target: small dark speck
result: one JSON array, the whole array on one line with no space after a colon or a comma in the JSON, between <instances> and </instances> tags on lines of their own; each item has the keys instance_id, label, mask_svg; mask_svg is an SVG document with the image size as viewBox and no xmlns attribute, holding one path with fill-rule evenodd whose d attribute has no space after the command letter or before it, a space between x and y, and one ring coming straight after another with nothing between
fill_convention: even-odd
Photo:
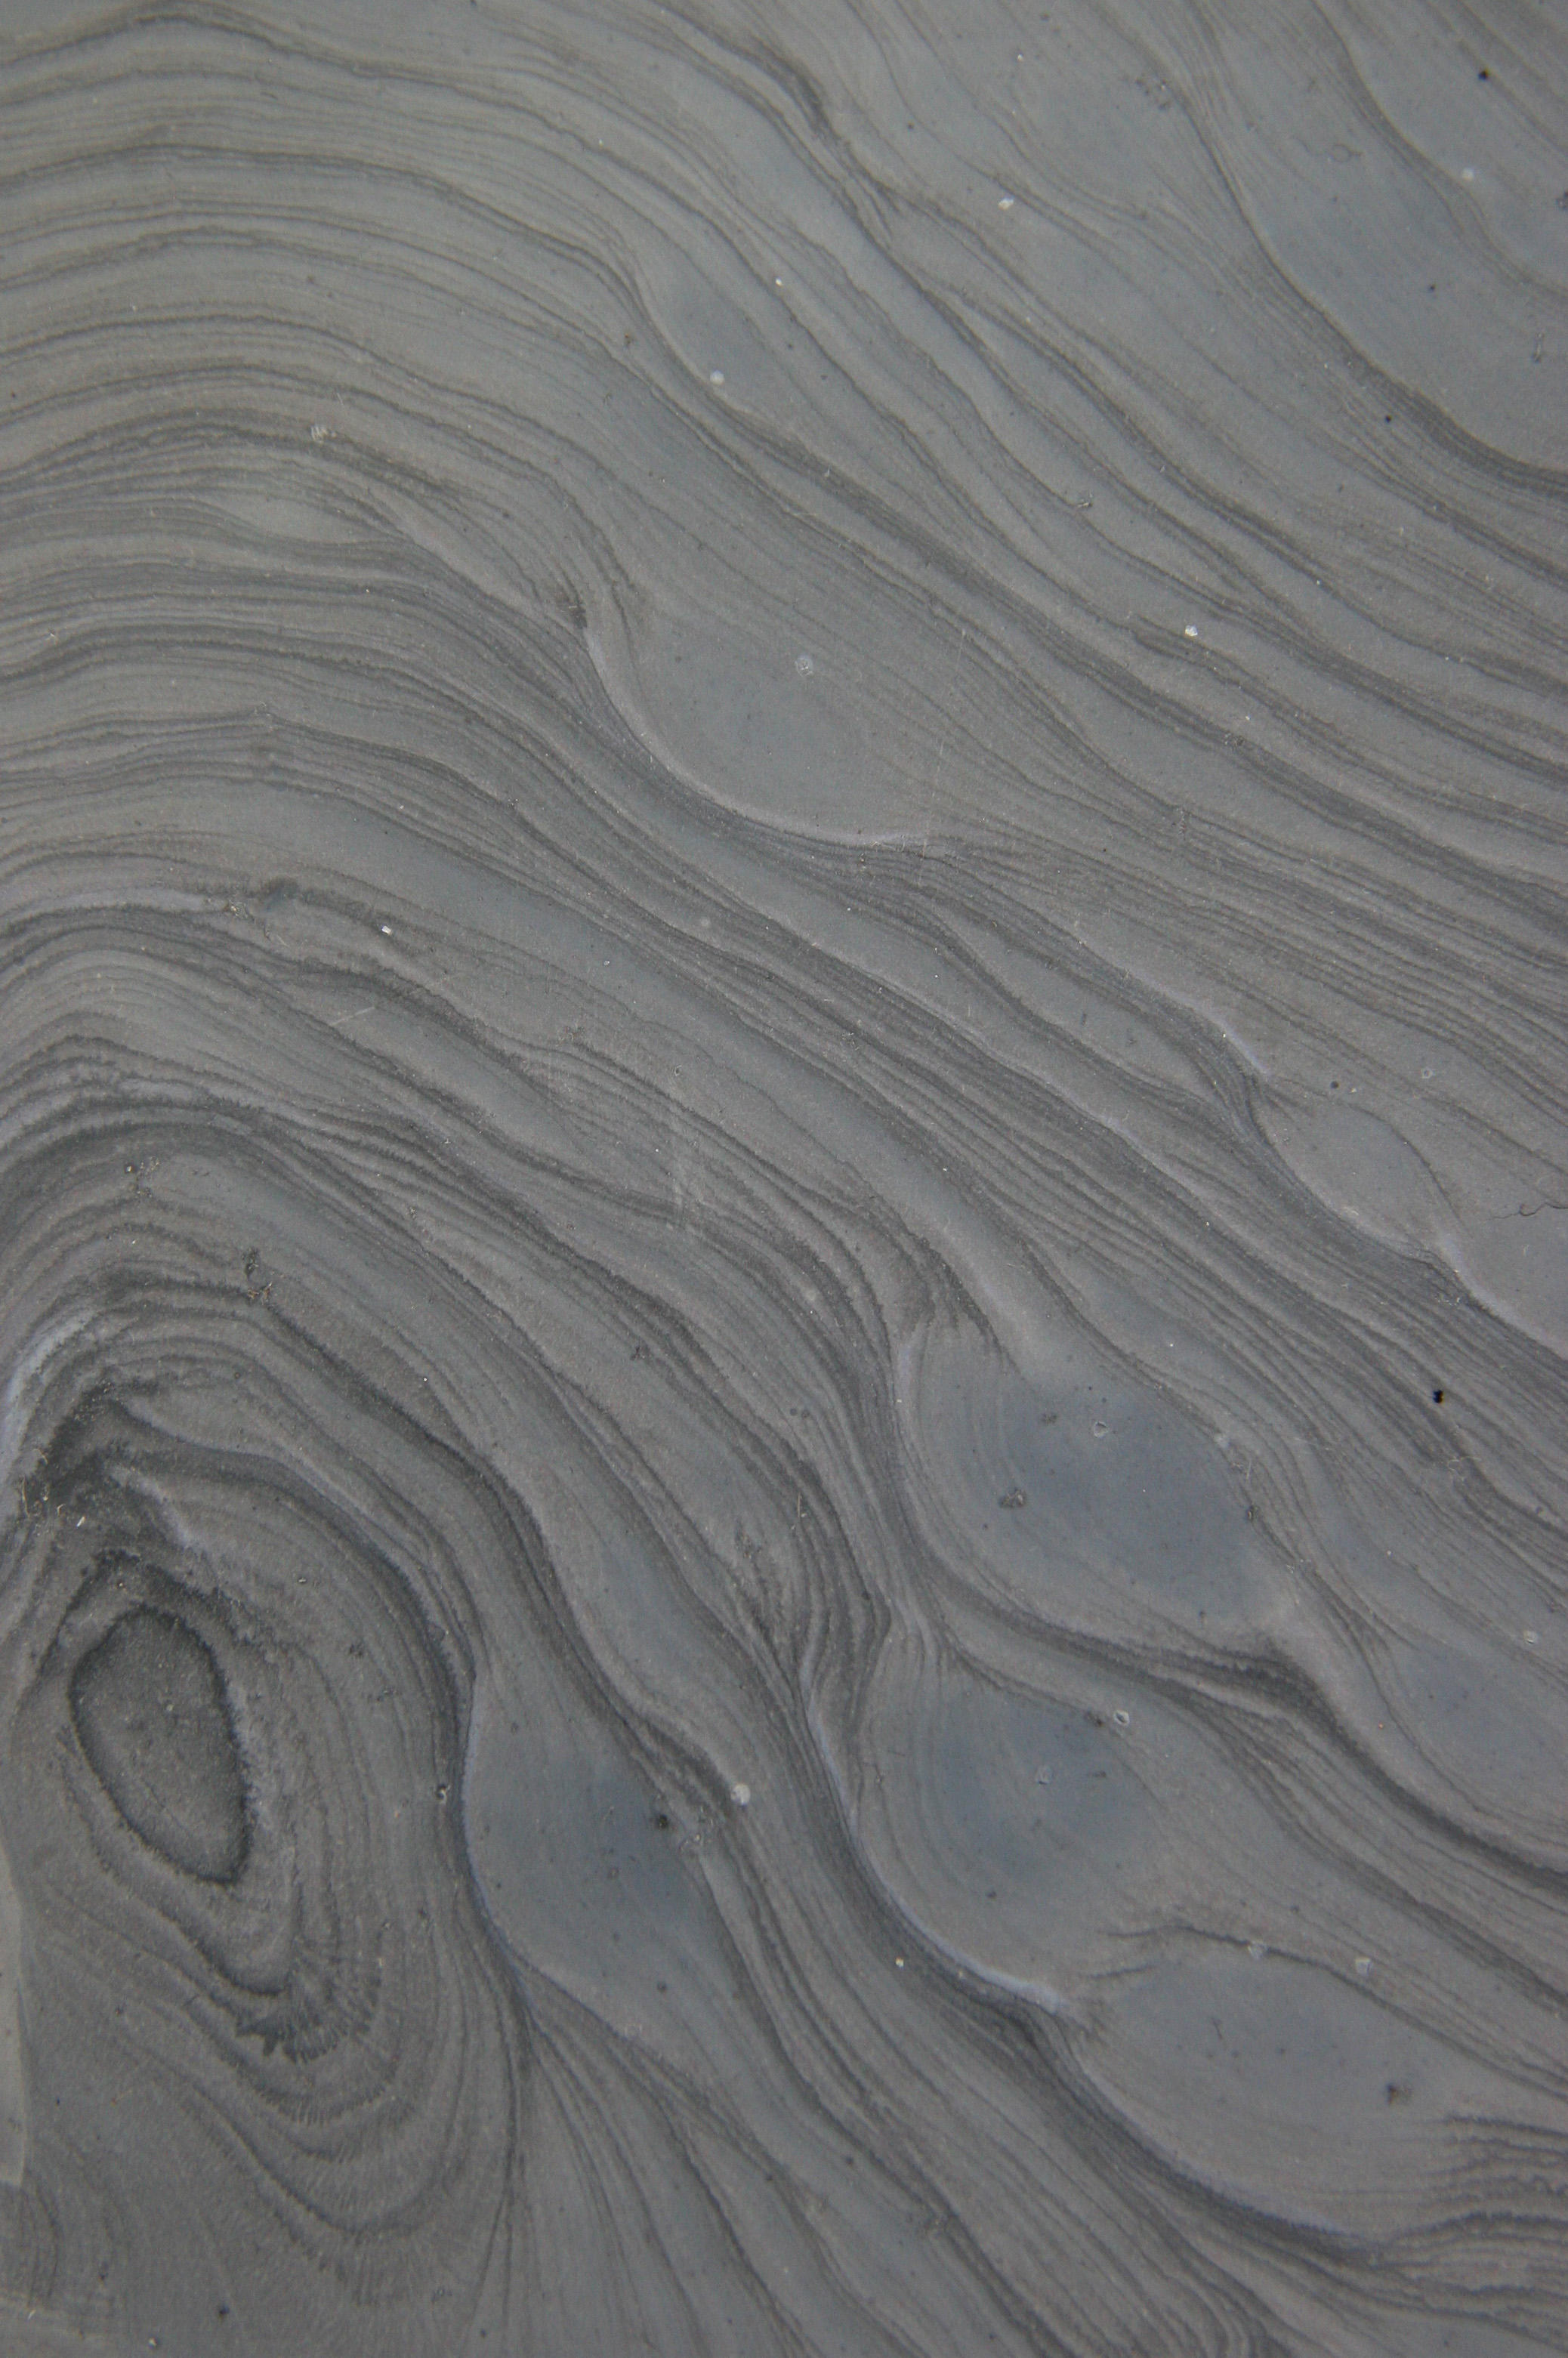
<instances>
[{"instance_id":1,"label":"small dark speck","mask_svg":"<svg viewBox=\"0 0 1568 2358\"><path fill-rule=\"evenodd\" d=\"M1568 189L1565 189L1555 200L1557 207L1568 212Z\"/></svg>"},{"instance_id":2,"label":"small dark speck","mask_svg":"<svg viewBox=\"0 0 1568 2358\"><path fill-rule=\"evenodd\" d=\"M1481 68L1477 74L1478 81L1490 81L1489 70L1485 68Z\"/></svg>"},{"instance_id":3,"label":"small dark speck","mask_svg":"<svg viewBox=\"0 0 1568 2358\"><path fill-rule=\"evenodd\" d=\"M662 1832L667 1832L671 1828L672 1821L668 1813L661 1812L656 1814L654 1823L657 1829Z\"/></svg>"},{"instance_id":4,"label":"small dark speck","mask_svg":"<svg viewBox=\"0 0 1568 2358\"><path fill-rule=\"evenodd\" d=\"M1391 2081L1386 2083L1384 2093L1386 2104L1391 2105L1409 2101L1411 2093L1409 2086Z\"/></svg>"},{"instance_id":5,"label":"small dark speck","mask_svg":"<svg viewBox=\"0 0 1568 2358\"><path fill-rule=\"evenodd\" d=\"M1445 1398L1445 1390L1440 1387L1433 1389L1432 1399L1434 1404L1440 1405L1444 1404Z\"/></svg>"},{"instance_id":6,"label":"small dark speck","mask_svg":"<svg viewBox=\"0 0 1568 2358\"><path fill-rule=\"evenodd\" d=\"M999 1498L999 1505L1005 1509L1021 1509L1027 1504L1026 1494L1020 1488L1014 1487Z\"/></svg>"}]
</instances>

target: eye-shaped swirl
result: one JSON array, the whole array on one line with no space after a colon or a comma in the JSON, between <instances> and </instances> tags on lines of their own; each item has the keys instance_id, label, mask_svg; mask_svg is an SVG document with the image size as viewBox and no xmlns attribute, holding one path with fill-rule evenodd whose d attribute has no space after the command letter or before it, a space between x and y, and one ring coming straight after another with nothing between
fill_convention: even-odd
<instances>
[{"instance_id":1,"label":"eye-shaped swirl","mask_svg":"<svg viewBox=\"0 0 1568 2358\"><path fill-rule=\"evenodd\" d=\"M30 2105L37 2172L101 2140L120 2101L157 2115L161 2171L148 2183L144 2151L104 2159L105 2232L124 2236L151 2284L159 2255L135 2224L157 2184L215 2185L265 2243L279 2230L333 2300L347 2282L379 2332L406 2333L444 2284L447 2326L466 2332L483 2291L487 2255L518 2196L528 2041L522 2005L475 1897L461 1826L463 1764L473 1677L428 1516L453 1490L420 1466L432 1445L362 1382L353 1423L297 1442L320 1401L299 1378L308 1355L263 1309L237 1262L227 1285L157 1283L145 1240L140 1273L96 1289L34 1371L33 1413L19 1434L27 1510L14 1528L5 1566L12 1711L3 1798L13 1880L29 1955L28 2032L36 2051L53 2060ZM87 1151L66 1194L79 1215L94 1160ZM309 2299L290 2312L311 2331Z\"/></svg>"}]
</instances>

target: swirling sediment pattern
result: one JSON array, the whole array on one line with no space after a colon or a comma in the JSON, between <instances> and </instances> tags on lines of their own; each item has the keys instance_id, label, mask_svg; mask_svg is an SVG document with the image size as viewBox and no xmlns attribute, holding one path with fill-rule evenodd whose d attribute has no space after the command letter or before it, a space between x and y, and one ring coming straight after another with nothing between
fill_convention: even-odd
<instances>
[{"instance_id":1,"label":"swirling sediment pattern","mask_svg":"<svg viewBox=\"0 0 1568 2358\"><path fill-rule=\"evenodd\" d=\"M1568 950L1563 649L1568 641L1568 40L1549 7L1220 0L10 0L0 20L0 2350L555 2358L1528 2356L1568 2343Z\"/></svg>"}]
</instances>

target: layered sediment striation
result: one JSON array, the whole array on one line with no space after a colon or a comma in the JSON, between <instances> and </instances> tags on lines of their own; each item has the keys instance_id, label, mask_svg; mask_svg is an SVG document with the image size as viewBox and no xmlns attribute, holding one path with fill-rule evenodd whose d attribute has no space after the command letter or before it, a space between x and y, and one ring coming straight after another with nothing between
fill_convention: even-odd
<instances>
[{"instance_id":1,"label":"layered sediment striation","mask_svg":"<svg viewBox=\"0 0 1568 2358\"><path fill-rule=\"evenodd\" d=\"M0 2342L8 2349L481 2353L1408 2353L1524 2358L1568 2331L1567 1182L1563 702L1568 51L1547 10L945 5L20 5L0 26Z\"/></svg>"}]
</instances>

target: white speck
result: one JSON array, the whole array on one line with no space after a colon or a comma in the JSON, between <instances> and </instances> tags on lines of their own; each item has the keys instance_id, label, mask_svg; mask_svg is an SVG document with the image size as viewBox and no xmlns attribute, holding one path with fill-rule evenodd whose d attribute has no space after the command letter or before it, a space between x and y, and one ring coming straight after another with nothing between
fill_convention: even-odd
<instances>
[{"instance_id":1,"label":"white speck","mask_svg":"<svg viewBox=\"0 0 1568 2358\"><path fill-rule=\"evenodd\" d=\"M894 1961L896 1968L903 1970L905 1964L905 1959L901 1955L895 1957Z\"/></svg>"},{"instance_id":2,"label":"white speck","mask_svg":"<svg viewBox=\"0 0 1568 2358\"><path fill-rule=\"evenodd\" d=\"M1053 1773L1051 1768L1047 1766L1041 1768L1037 1773L1036 1783L1041 1786L1049 1786L1052 1781Z\"/></svg>"},{"instance_id":3,"label":"white speck","mask_svg":"<svg viewBox=\"0 0 1568 2358\"><path fill-rule=\"evenodd\" d=\"M725 382L724 372L718 370L711 370L709 373L708 382L715 386L722 386Z\"/></svg>"},{"instance_id":4,"label":"white speck","mask_svg":"<svg viewBox=\"0 0 1568 2358\"><path fill-rule=\"evenodd\" d=\"M313 442L319 443L330 438L330 430L325 424L318 422L311 425L310 437Z\"/></svg>"},{"instance_id":5,"label":"white speck","mask_svg":"<svg viewBox=\"0 0 1568 2358\"><path fill-rule=\"evenodd\" d=\"M782 288L784 283L782 276L775 276L774 283L775 287Z\"/></svg>"},{"instance_id":6,"label":"white speck","mask_svg":"<svg viewBox=\"0 0 1568 2358\"><path fill-rule=\"evenodd\" d=\"M1012 209L1016 200L1011 196L1007 196L999 200L999 209L1004 211Z\"/></svg>"},{"instance_id":7,"label":"white speck","mask_svg":"<svg viewBox=\"0 0 1568 2358\"><path fill-rule=\"evenodd\" d=\"M1184 626L1184 635L1190 639L1196 639L1198 635L1197 626L1194 624Z\"/></svg>"},{"instance_id":8,"label":"white speck","mask_svg":"<svg viewBox=\"0 0 1568 2358\"><path fill-rule=\"evenodd\" d=\"M1462 180L1467 183L1474 182L1476 177L1475 168L1466 167L1462 169L1461 174Z\"/></svg>"},{"instance_id":9,"label":"white speck","mask_svg":"<svg viewBox=\"0 0 1568 2358\"><path fill-rule=\"evenodd\" d=\"M801 676L809 676L815 671L814 659L810 654L802 653L795 657L795 668Z\"/></svg>"},{"instance_id":10,"label":"white speck","mask_svg":"<svg viewBox=\"0 0 1568 2358\"><path fill-rule=\"evenodd\" d=\"M730 1799L735 1807L743 1810L748 1807L752 1797L750 1786L745 1781L736 1781L730 1788Z\"/></svg>"},{"instance_id":11,"label":"white speck","mask_svg":"<svg viewBox=\"0 0 1568 2358\"><path fill-rule=\"evenodd\" d=\"M1096 1420L1092 1427L1093 1436L1097 1438L1106 1437L1109 1430L1108 1426L1102 1421Z\"/></svg>"},{"instance_id":12,"label":"white speck","mask_svg":"<svg viewBox=\"0 0 1568 2358\"><path fill-rule=\"evenodd\" d=\"M1540 1641L1540 1632L1533 1628L1526 1628L1523 1632L1523 1640L1527 1647L1536 1647Z\"/></svg>"},{"instance_id":13,"label":"white speck","mask_svg":"<svg viewBox=\"0 0 1568 2358\"><path fill-rule=\"evenodd\" d=\"M1248 1954L1253 1962L1261 1962L1268 1953L1266 1944L1260 1942L1254 1941L1248 1943Z\"/></svg>"},{"instance_id":14,"label":"white speck","mask_svg":"<svg viewBox=\"0 0 1568 2358\"><path fill-rule=\"evenodd\" d=\"M1373 1965L1371 1958L1368 1956L1358 1956L1354 1960L1356 1974L1364 1980L1369 1978L1372 1973Z\"/></svg>"},{"instance_id":15,"label":"white speck","mask_svg":"<svg viewBox=\"0 0 1568 2358\"><path fill-rule=\"evenodd\" d=\"M1130 1714L1126 1709L1119 1709L1114 1711L1112 1715L1114 1723L1119 1728L1128 1728L1130 1724Z\"/></svg>"},{"instance_id":16,"label":"white speck","mask_svg":"<svg viewBox=\"0 0 1568 2358\"><path fill-rule=\"evenodd\" d=\"M392 933L392 929L390 925L383 924L379 929L384 936L390 936Z\"/></svg>"}]
</instances>

